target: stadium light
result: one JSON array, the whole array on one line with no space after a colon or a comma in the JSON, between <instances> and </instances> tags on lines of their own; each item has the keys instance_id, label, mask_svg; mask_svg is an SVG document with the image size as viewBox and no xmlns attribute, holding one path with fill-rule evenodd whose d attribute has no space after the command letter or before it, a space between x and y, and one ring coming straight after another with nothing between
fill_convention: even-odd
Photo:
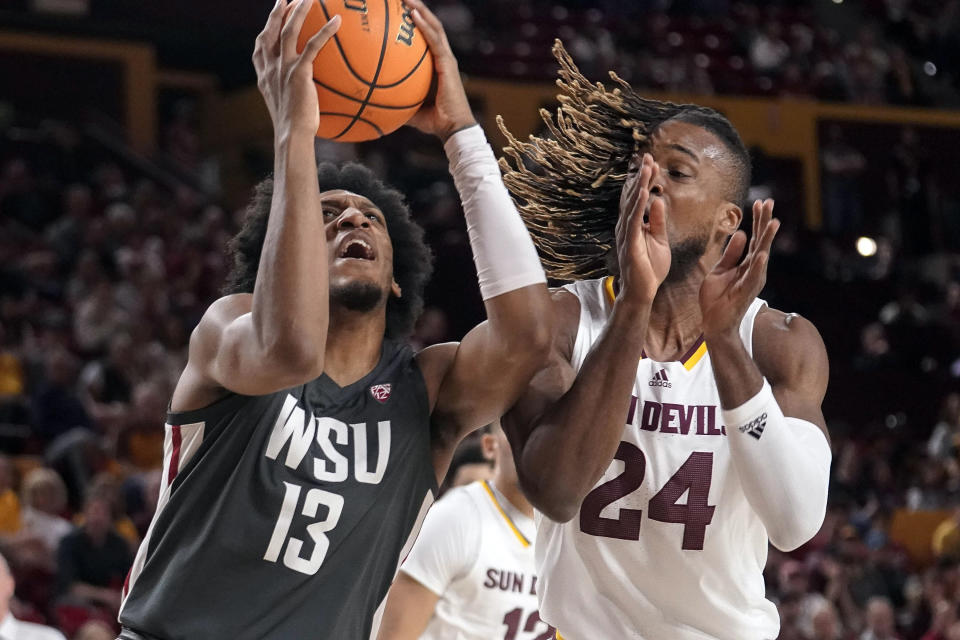
<instances>
[{"instance_id":1,"label":"stadium light","mask_svg":"<svg viewBox=\"0 0 960 640\"><path fill-rule=\"evenodd\" d=\"M871 257L875 255L877 251L877 242L872 238L863 236L865 237L859 237L856 242L856 249L859 254L864 257Z\"/></svg>"}]
</instances>

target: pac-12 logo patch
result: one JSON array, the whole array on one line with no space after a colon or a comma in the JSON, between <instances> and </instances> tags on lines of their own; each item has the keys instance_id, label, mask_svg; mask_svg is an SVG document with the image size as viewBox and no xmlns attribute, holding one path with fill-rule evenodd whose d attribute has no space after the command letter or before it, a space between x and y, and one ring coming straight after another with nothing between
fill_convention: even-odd
<instances>
[{"instance_id":1,"label":"pac-12 logo patch","mask_svg":"<svg viewBox=\"0 0 960 640\"><path fill-rule=\"evenodd\" d=\"M389 399L391 392L391 383L385 383L383 384L378 384L370 386L370 392L373 398L379 402L384 403Z\"/></svg>"}]
</instances>

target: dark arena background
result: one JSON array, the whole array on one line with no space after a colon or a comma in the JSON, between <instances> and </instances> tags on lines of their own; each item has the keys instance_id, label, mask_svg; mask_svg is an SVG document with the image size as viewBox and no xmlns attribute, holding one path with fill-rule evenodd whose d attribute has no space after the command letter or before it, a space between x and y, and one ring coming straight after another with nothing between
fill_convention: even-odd
<instances>
[{"instance_id":1,"label":"dark arena background","mask_svg":"<svg viewBox=\"0 0 960 640\"><path fill-rule=\"evenodd\" d=\"M794 553L771 551L765 575L768 595L780 608L783 640L956 640L960 634L960 122L960 0L642 0L432 0L460 62L469 98L496 151L505 144L493 121L499 113L517 135L543 131L536 110L555 105L553 40L560 37L587 78L603 81L609 68L651 97L704 104L727 114L750 149L755 167L750 197L773 197L783 226L774 246L764 299L811 319L823 334L832 366L824 410L832 437L833 461L828 515L819 535ZM69 638L114 638L121 584L155 508L161 476L164 411L186 357L189 334L225 280L227 241L237 229L253 185L272 170L272 130L249 59L271 2L252 0L165 0L5 0L0 6L0 452L0 547L17 582L10 609L17 618L57 627ZM408 127L385 138L357 145L317 141L318 158L360 161L405 193L435 255L435 270L412 342L418 347L459 338L484 317L463 218L441 144ZM63 540L106 517L127 544L91 554ZM71 589L78 582L96 586L91 592Z\"/></svg>"}]
</instances>

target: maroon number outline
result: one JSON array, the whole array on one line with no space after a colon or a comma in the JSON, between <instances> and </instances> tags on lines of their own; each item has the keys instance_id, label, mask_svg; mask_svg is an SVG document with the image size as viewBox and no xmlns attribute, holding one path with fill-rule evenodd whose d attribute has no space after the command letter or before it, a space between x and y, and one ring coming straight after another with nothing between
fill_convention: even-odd
<instances>
[{"instance_id":1,"label":"maroon number outline","mask_svg":"<svg viewBox=\"0 0 960 640\"><path fill-rule=\"evenodd\" d=\"M682 550L702 550L704 546L706 528L712 521L716 507L707 503L712 480L713 460L713 452L693 452L648 504L648 517L659 522L683 524ZM688 489L687 503L682 505L677 502Z\"/></svg>"},{"instance_id":2,"label":"maroon number outline","mask_svg":"<svg viewBox=\"0 0 960 640\"><path fill-rule=\"evenodd\" d=\"M639 488L645 476L646 458L639 448L629 442L621 442L613 458L624 461L624 469L621 474L593 489L585 498L580 508L580 528L585 534L627 540L638 540L642 517L642 510L636 509L621 508L617 518L608 518L600 515L605 507Z\"/></svg>"},{"instance_id":3,"label":"maroon number outline","mask_svg":"<svg viewBox=\"0 0 960 640\"><path fill-rule=\"evenodd\" d=\"M533 640L553 640L555 637L555 629L540 618L539 612L535 610L529 614L524 624L523 632L534 632L538 624L542 623L547 625L547 629ZM520 622L523 612L522 608L518 607L505 614L502 623L508 627L503 640L516 640L517 635L520 630Z\"/></svg>"},{"instance_id":4,"label":"maroon number outline","mask_svg":"<svg viewBox=\"0 0 960 640\"><path fill-rule=\"evenodd\" d=\"M657 521L684 525L682 544L683 550L703 550L706 528L712 521L716 507L707 503L712 482L713 452L693 452L660 490L650 500L648 517ZM637 490L642 484L646 469L646 457L639 448L629 442L621 442L614 458L624 462L624 472L593 489L585 498L580 508L580 528L585 534L627 540L639 540L643 510L622 508L617 519L600 516L605 507ZM678 500L687 492L687 504L678 504Z\"/></svg>"}]
</instances>

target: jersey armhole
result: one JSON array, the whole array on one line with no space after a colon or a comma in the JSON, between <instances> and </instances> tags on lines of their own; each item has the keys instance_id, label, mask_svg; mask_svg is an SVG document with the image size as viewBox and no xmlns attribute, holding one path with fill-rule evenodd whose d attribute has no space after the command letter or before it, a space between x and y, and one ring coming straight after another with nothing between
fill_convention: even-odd
<instances>
[{"instance_id":1,"label":"jersey armhole","mask_svg":"<svg viewBox=\"0 0 960 640\"><path fill-rule=\"evenodd\" d=\"M253 396L246 396L227 391L225 396L202 408L187 411L175 412L169 410L170 406L169 402L166 417L166 422L171 425L188 424L203 422L209 422L221 416L235 411L241 405L255 397Z\"/></svg>"}]
</instances>

